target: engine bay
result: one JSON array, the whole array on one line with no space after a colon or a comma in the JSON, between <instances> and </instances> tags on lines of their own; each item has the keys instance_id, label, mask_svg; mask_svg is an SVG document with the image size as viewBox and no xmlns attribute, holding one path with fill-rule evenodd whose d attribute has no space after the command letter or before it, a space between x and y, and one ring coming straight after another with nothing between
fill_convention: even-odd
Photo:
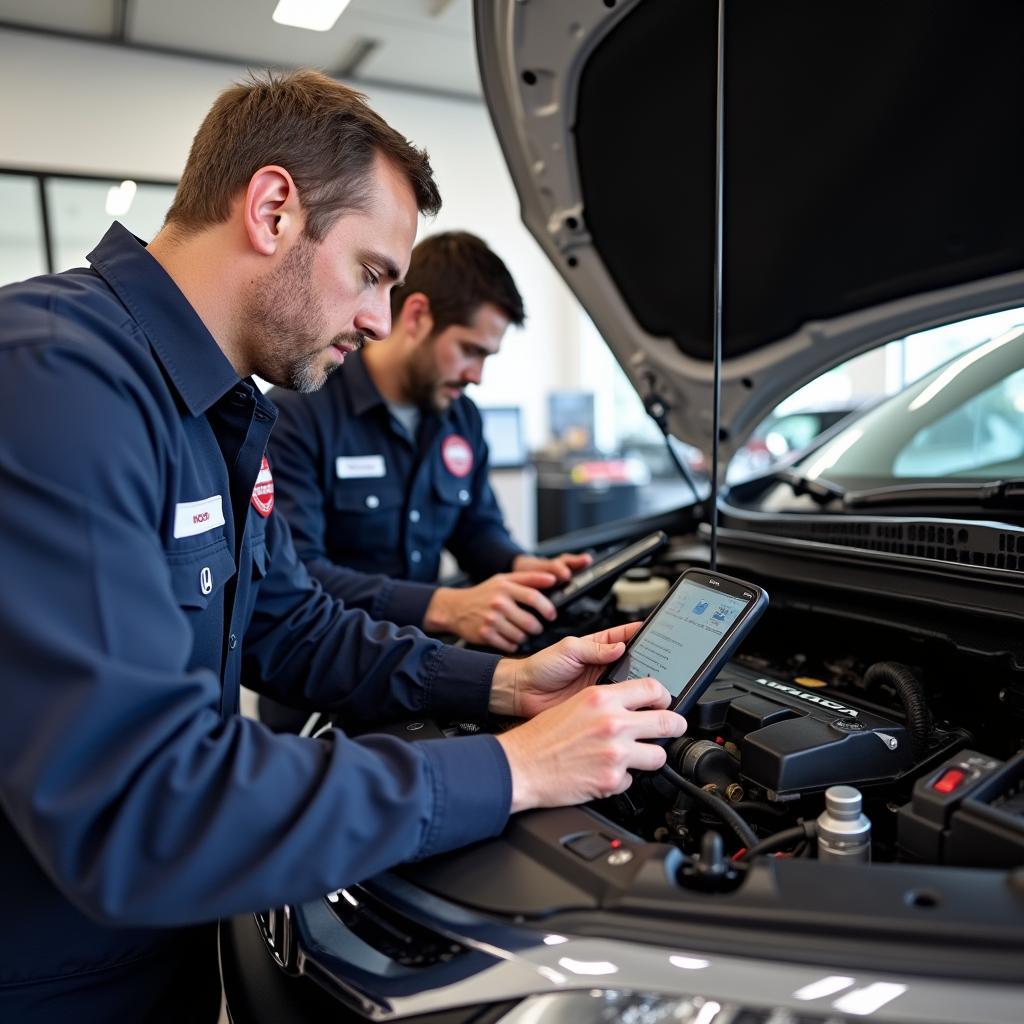
<instances>
[{"instance_id":1,"label":"engine bay","mask_svg":"<svg viewBox=\"0 0 1024 1024\"><path fill-rule=\"evenodd\" d=\"M626 793L580 805L513 815L501 836L407 865L309 904L255 915L256 932L274 964L273 976L302 974L366 1014L378 1006L365 995L442 988L518 956L512 950L552 950L541 982L531 967L527 987L560 984L565 962L583 972L642 965L643 984L674 991L677 979L649 980L659 950L673 951L668 970L690 962L679 951L771 962L773 973L800 964L827 965L845 975L856 969L1016 985L1024 944L1024 656L1015 601L1006 599L1007 615L994 614L988 579L956 568L925 586L895 564L874 575L869 593L819 552L779 565L728 536L718 552L722 570L754 580L772 595L767 611L688 716L687 732L667 747L666 769L636 774ZM679 533L650 560L568 603L532 649L647 616L685 568L708 565L701 533ZM515 728L517 720L419 721L392 723L383 730L409 741ZM245 926L235 924L225 949L246 942ZM637 535L601 539L614 553Z\"/></svg>"},{"instance_id":2,"label":"engine bay","mask_svg":"<svg viewBox=\"0 0 1024 1024\"><path fill-rule=\"evenodd\" d=\"M977 633L968 608L949 608L942 614L878 593L868 605L833 580L808 596L807 587L776 576L765 581L773 599L766 615L701 698L682 737L667 748L669 771L636 777L627 793L591 804L595 812L645 842L667 844L682 855L678 884L730 891L739 885L752 856L1011 868L1024 864L1024 668L1011 644ZM646 567L630 569L602 594L577 600L533 647L646 616L678 574L693 563L693 552L676 544ZM841 798L856 803L856 836L847 835L854 825L836 825L829 806ZM509 724L445 723L444 734ZM613 853L598 837L591 846L603 856ZM740 562L731 568L761 582Z\"/></svg>"}]
</instances>

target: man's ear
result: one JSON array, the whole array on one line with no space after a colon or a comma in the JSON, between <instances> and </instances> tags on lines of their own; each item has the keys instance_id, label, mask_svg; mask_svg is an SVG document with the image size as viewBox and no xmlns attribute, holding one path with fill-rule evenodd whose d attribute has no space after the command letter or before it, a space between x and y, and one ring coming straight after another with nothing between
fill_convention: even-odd
<instances>
[{"instance_id":1,"label":"man's ear","mask_svg":"<svg viewBox=\"0 0 1024 1024\"><path fill-rule=\"evenodd\" d=\"M288 171L278 165L268 165L257 170L250 179L243 198L242 214L244 230L252 249L260 255L273 256L293 242L302 233L304 216L294 181Z\"/></svg>"},{"instance_id":2,"label":"man's ear","mask_svg":"<svg viewBox=\"0 0 1024 1024\"><path fill-rule=\"evenodd\" d=\"M418 343L430 335L434 323L430 308L429 298L423 292L413 292L405 298L398 316L399 321L404 331Z\"/></svg>"}]
</instances>

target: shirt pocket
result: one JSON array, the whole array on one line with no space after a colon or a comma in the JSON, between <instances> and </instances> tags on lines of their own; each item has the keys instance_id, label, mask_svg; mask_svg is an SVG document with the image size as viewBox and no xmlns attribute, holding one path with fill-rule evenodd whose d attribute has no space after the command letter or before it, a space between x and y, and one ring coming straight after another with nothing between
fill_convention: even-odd
<instances>
[{"instance_id":1,"label":"shirt pocket","mask_svg":"<svg viewBox=\"0 0 1024 1024\"><path fill-rule=\"evenodd\" d=\"M445 541L454 529L463 509L469 505L472 499L471 484L471 476L457 477L445 467L442 460L438 459L434 466L432 488L435 504L434 518L437 531Z\"/></svg>"},{"instance_id":2,"label":"shirt pocket","mask_svg":"<svg viewBox=\"0 0 1024 1024\"><path fill-rule=\"evenodd\" d=\"M173 592L178 603L182 608L201 610L206 609L220 594L225 583L233 577L236 571L236 565L225 539L221 537L218 541L193 549L178 549L165 552L170 573Z\"/></svg>"},{"instance_id":3,"label":"shirt pocket","mask_svg":"<svg viewBox=\"0 0 1024 1024\"><path fill-rule=\"evenodd\" d=\"M372 564L376 562L378 553L385 552L392 558L400 547L403 498L401 490L392 483L379 479L361 481L334 481L329 523L327 527L329 552L334 558L336 552L345 552L345 562L358 566L368 562Z\"/></svg>"}]
</instances>

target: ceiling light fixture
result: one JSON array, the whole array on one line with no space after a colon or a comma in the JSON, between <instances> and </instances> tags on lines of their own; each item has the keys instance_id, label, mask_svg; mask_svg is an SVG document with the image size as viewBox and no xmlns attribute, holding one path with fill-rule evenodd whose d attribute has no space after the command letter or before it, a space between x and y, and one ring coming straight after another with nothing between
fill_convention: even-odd
<instances>
[{"instance_id":1,"label":"ceiling light fixture","mask_svg":"<svg viewBox=\"0 0 1024 1024\"><path fill-rule=\"evenodd\" d=\"M137 184L131 180L123 180L119 186L111 186L107 193L105 204L105 211L108 216L117 217L126 215L131 207L137 191Z\"/></svg>"},{"instance_id":2,"label":"ceiling light fixture","mask_svg":"<svg viewBox=\"0 0 1024 1024\"><path fill-rule=\"evenodd\" d=\"M348 5L351 0L280 0L271 16L275 22L283 25L317 31L328 31L334 26L341 14Z\"/></svg>"}]
</instances>

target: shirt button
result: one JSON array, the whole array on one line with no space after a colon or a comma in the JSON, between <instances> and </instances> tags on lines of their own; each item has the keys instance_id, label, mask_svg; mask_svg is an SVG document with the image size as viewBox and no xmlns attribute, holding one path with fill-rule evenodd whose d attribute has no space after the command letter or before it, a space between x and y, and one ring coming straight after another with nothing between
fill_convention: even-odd
<instances>
[{"instance_id":1,"label":"shirt button","mask_svg":"<svg viewBox=\"0 0 1024 1024\"><path fill-rule=\"evenodd\" d=\"M229 649L234 650L238 645L238 638L236 634L232 633L229 637L228 643Z\"/></svg>"},{"instance_id":2,"label":"shirt button","mask_svg":"<svg viewBox=\"0 0 1024 1024\"><path fill-rule=\"evenodd\" d=\"M371 494L366 497L365 502L366 507L373 509L379 507L380 503L379 497Z\"/></svg>"},{"instance_id":3,"label":"shirt button","mask_svg":"<svg viewBox=\"0 0 1024 1024\"><path fill-rule=\"evenodd\" d=\"M418 550L414 550L410 552L410 560L414 563L418 564L422 559L422 553Z\"/></svg>"},{"instance_id":4,"label":"shirt button","mask_svg":"<svg viewBox=\"0 0 1024 1024\"><path fill-rule=\"evenodd\" d=\"M458 492L458 497L460 501L465 502L469 500L469 492L465 489L463 489Z\"/></svg>"},{"instance_id":5,"label":"shirt button","mask_svg":"<svg viewBox=\"0 0 1024 1024\"><path fill-rule=\"evenodd\" d=\"M419 511L414 509L409 512L409 520L414 523L416 523L420 521L421 516Z\"/></svg>"}]
</instances>

